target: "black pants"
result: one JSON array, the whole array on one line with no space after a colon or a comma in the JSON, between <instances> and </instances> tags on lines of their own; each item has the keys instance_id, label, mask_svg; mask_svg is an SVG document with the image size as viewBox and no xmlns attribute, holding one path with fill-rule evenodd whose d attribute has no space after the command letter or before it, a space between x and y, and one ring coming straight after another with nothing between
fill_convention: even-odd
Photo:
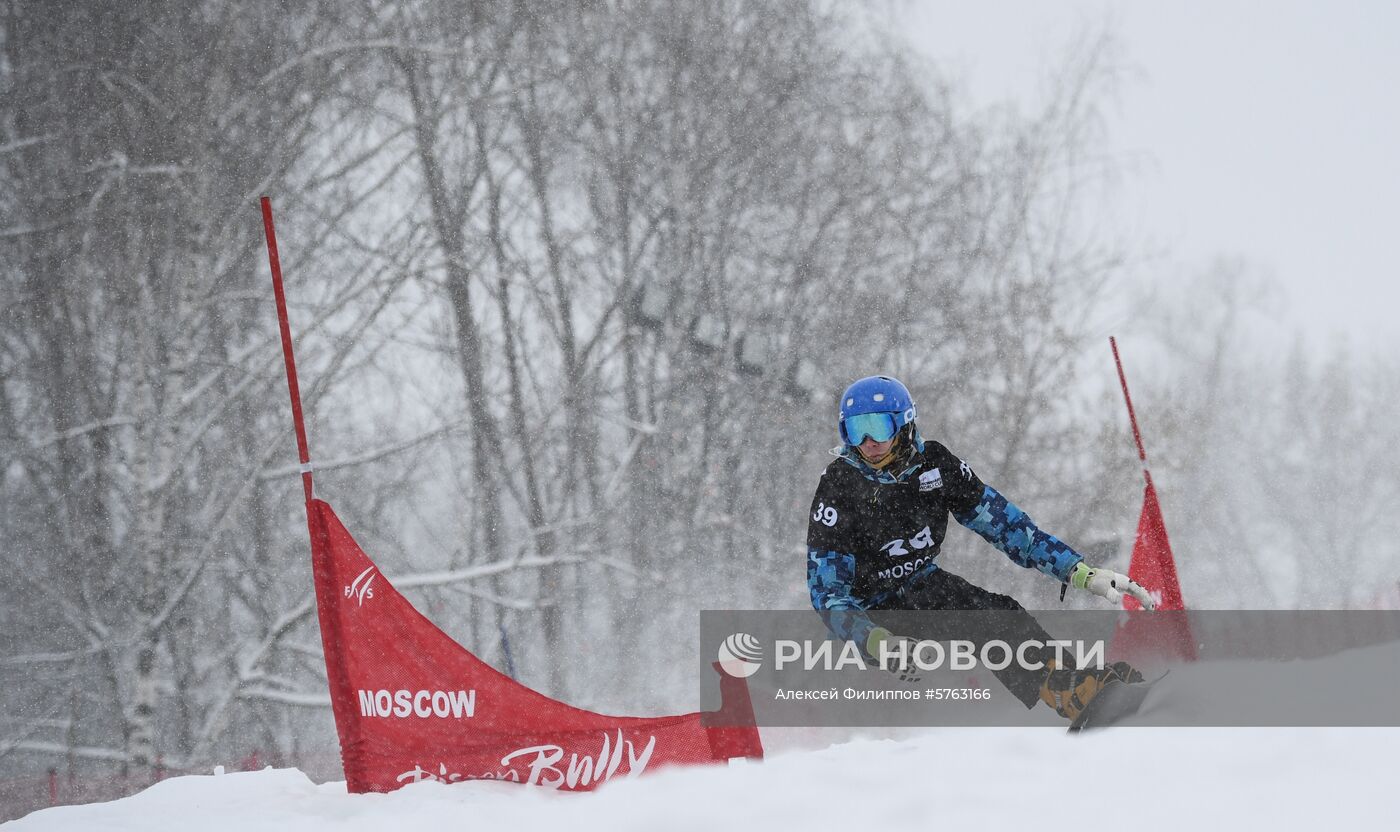
<instances>
[{"instance_id":1,"label":"black pants","mask_svg":"<svg viewBox=\"0 0 1400 832\"><path fill-rule=\"evenodd\" d=\"M949 641L954 639L972 641L979 653L983 644L994 639L1003 641L1015 648L1027 639L1047 644L1052 638L1031 615L1013 598L988 591L940 568L917 584L907 586L890 607L867 612L872 621L898 635L921 640ZM1046 675L1047 669L1027 670L1013 660L1007 668L992 672L1006 688L1030 709L1039 701L1039 691ZM909 613L913 611L987 611L987 615L918 616ZM1053 649L1025 650L1026 659L1043 664L1054 657Z\"/></svg>"}]
</instances>

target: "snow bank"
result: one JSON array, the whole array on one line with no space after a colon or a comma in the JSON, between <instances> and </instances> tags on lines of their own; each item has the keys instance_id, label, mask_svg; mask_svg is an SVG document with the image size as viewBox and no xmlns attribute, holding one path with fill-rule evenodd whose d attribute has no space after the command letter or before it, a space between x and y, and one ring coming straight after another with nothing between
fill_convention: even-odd
<instances>
[{"instance_id":1,"label":"snow bank","mask_svg":"<svg viewBox=\"0 0 1400 832\"><path fill-rule=\"evenodd\" d=\"M1133 831L1267 825L1272 830L1389 825L1400 808L1394 783L1400 767L1395 751L1400 729L1118 729L1072 738L1052 728L931 730L903 740L857 740L819 750L778 753L763 762L667 770L607 785L593 794L568 794L504 783L413 784L388 795L348 795L342 783L315 784L295 769L172 778L131 797L108 803L45 809L5 825L6 832L37 830L126 830L215 832L416 829L531 830L774 830L849 827L866 829L1009 828L1011 824L1070 824L1079 811L1102 814L1102 823Z\"/></svg>"}]
</instances>

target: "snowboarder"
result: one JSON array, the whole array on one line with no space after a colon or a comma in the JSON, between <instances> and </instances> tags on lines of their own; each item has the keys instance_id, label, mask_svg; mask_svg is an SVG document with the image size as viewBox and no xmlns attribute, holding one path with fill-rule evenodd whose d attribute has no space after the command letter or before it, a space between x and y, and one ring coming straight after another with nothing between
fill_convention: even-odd
<instances>
[{"instance_id":1,"label":"snowboarder","mask_svg":"<svg viewBox=\"0 0 1400 832\"><path fill-rule=\"evenodd\" d=\"M939 567L935 561L946 533L949 514L1023 567L1034 568L1067 585L1090 592L1116 604L1126 592L1150 610L1154 604L1146 589L1120 573L1090 566L1070 546L1039 529L1023 511L977 477L970 466L939 443L923 439L915 425L915 402L904 384L889 376L872 376L855 381L841 397L838 430L842 444L831 452L838 457L826 467L813 498L808 527L808 582L813 605L837 637L854 641L876 658L887 639L948 637L948 633L902 632L897 635L881 625L882 613L897 610L999 610L1011 618L1010 631L995 635L1050 641L1049 635L1015 599L986 590ZM1110 682L1141 682L1142 675L1122 661L1096 669L1059 666L1047 656L1045 670L1027 671L1015 663L995 675L1028 709L1041 700L1072 721L1098 692Z\"/></svg>"}]
</instances>

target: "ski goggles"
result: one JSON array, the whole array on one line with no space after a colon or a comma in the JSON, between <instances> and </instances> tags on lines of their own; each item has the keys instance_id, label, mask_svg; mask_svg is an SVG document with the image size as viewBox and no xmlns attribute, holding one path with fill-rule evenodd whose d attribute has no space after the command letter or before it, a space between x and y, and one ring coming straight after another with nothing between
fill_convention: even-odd
<instances>
[{"instance_id":1,"label":"ski goggles","mask_svg":"<svg viewBox=\"0 0 1400 832\"><path fill-rule=\"evenodd\" d=\"M841 425L843 438L850 446L858 446L868 438L880 443L889 441L895 437L899 428L897 418L899 414L887 412L878 412L853 415L846 418Z\"/></svg>"}]
</instances>

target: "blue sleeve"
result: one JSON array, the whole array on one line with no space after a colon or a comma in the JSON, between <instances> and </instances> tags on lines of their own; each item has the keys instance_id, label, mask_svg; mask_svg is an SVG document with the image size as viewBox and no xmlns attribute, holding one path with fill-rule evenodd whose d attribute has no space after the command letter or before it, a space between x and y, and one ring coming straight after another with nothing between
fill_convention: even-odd
<instances>
[{"instance_id":1,"label":"blue sleeve","mask_svg":"<svg viewBox=\"0 0 1400 832\"><path fill-rule=\"evenodd\" d=\"M1074 566L1084 559L1077 552L1054 536L1041 531L1025 513L990 486L984 486L981 500L970 510L951 513L959 523L981 536L1019 565L1028 568L1034 568L1065 583Z\"/></svg>"},{"instance_id":2,"label":"blue sleeve","mask_svg":"<svg viewBox=\"0 0 1400 832\"><path fill-rule=\"evenodd\" d=\"M874 625L864 611L864 604L852 595L852 584L855 573L855 557L851 554L808 548L808 582L812 605L822 617L829 630L839 639L854 641L863 652Z\"/></svg>"}]
</instances>

